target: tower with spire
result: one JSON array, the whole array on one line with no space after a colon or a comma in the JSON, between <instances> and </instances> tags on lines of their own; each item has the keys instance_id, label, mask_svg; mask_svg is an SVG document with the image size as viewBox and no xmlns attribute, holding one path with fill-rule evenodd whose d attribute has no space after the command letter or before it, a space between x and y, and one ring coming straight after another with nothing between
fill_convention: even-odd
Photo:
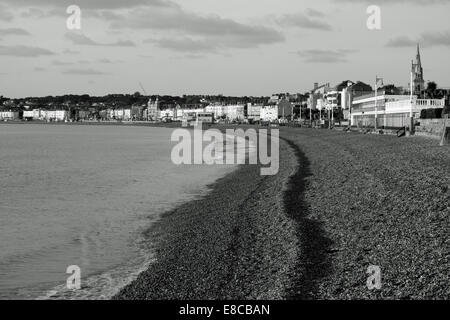
<instances>
[{"instance_id":1,"label":"tower with spire","mask_svg":"<svg viewBox=\"0 0 450 320\"><path fill-rule=\"evenodd\" d=\"M418 96L420 95L424 92L425 88L425 83L423 75L423 70L421 62L420 49L419 43L418 45L417 43L417 47L416 62L412 61L412 68L411 73L412 71L413 87L413 94Z\"/></svg>"}]
</instances>

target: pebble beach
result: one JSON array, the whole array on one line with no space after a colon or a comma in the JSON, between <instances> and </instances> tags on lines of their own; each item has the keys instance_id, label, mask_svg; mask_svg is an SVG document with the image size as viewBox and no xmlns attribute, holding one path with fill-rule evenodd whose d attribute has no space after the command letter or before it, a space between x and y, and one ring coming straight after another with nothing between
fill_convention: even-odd
<instances>
[{"instance_id":1,"label":"pebble beach","mask_svg":"<svg viewBox=\"0 0 450 320\"><path fill-rule=\"evenodd\" d=\"M184 204L166 213L146 232L153 240L156 261L133 282L121 290L113 299L195 300L200 299L446 299L450 298L449 257L450 174L447 167L450 162L450 147L439 147L435 139L416 137L401 138L385 135L368 135L335 131L293 128L280 128L280 170L276 176L261 176L258 165L245 165L210 186L210 192L204 197ZM371 265L380 266L383 284L380 290L368 290L367 285L367 268Z\"/></svg>"}]
</instances>

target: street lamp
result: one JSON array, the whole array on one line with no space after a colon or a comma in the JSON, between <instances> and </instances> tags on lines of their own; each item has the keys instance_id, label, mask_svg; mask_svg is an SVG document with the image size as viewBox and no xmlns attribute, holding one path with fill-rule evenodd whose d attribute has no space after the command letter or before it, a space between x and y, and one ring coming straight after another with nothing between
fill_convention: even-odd
<instances>
[{"instance_id":1,"label":"street lamp","mask_svg":"<svg viewBox=\"0 0 450 320\"><path fill-rule=\"evenodd\" d=\"M378 82L381 81L382 86L383 84L383 78L378 78L378 76L376 76L375 85L375 122L374 127L376 132L377 128L377 123L378 109L377 100Z\"/></svg>"}]
</instances>

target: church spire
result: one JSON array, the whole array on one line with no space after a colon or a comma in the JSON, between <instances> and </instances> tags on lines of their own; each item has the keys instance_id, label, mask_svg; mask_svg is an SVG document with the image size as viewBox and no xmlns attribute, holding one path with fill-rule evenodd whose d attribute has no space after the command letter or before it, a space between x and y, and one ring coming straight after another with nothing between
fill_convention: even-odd
<instances>
[{"instance_id":1,"label":"church spire","mask_svg":"<svg viewBox=\"0 0 450 320\"><path fill-rule=\"evenodd\" d=\"M420 46L418 42L417 47L416 63L420 69L421 66L421 62L420 51Z\"/></svg>"},{"instance_id":2,"label":"church spire","mask_svg":"<svg viewBox=\"0 0 450 320\"><path fill-rule=\"evenodd\" d=\"M413 86L414 94L419 95L423 92L425 88L425 84L423 72L423 68L421 62L420 50L420 46L418 42L417 47L416 61L412 63L412 70Z\"/></svg>"}]
</instances>

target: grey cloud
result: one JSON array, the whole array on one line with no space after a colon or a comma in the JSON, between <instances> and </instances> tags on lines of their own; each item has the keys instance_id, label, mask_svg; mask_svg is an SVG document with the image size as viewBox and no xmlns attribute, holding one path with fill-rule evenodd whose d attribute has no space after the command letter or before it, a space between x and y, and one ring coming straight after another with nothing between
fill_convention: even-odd
<instances>
[{"instance_id":1,"label":"grey cloud","mask_svg":"<svg viewBox=\"0 0 450 320\"><path fill-rule=\"evenodd\" d=\"M0 35L30 35L30 33L24 29L18 28L3 28L5 29L0 29Z\"/></svg>"},{"instance_id":2,"label":"grey cloud","mask_svg":"<svg viewBox=\"0 0 450 320\"><path fill-rule=\"evenodd\" d=\"M256 36L242 35L240 37L236 37L228 35L225 35L219 38L209 37L205 37L201 39L193 39L189 37L176 38L168 38L150 39L144 40L144 43L152 43L161 48L177 52L191 53L219 53L219 50L223 51L231 48L244 49L256 47L260 45L264 42L264 38L260 38Z\"/></svg>"},{"instance_id":3,"label":"grey cloud","mask_svg":"<svg viewBox=\"0 0 450 320\"><path fill-rule=\"evenodd\" d=\"M406 36L400 36L389 40L386 45L388 47L410 47L414 46L419 43L422 47L446 46L450 46L450 30L446 30L448 31L426 32L422 33L422 34L414 39Z\"/></svg>"},{"instance_id":4,"label":"grey cloud","mask_svg":"<svg viewBox=\"0 0 450 320\"><path fill-rule=\"evenodd\" d=\"M107 73L89 68L90 69L69 69L62 72L63 74L80 75L106 75Z\"/></svg>"},{"instance_id":5,"label":"grey cloud","mask_svg":"<svg viewBox=\"0 0 450 320\"><path fill-rule=\"evenodd\" d=\"M325 14L322 12L312 8L307 8L305 11L308 16L312 17L316 17L321 18L325 17Z\"/></svg>"},{"instance_id":6,"label":"grey cloud","mask_svg":"<svg viewBox=\"0 0 450 320\"><path fill-rule=\"evenodd\" d=\"M101 58L103 59L98 59L97 62L107 64L112 64L121 63L124 61L120 60L111 60L107 58Z\"/></svg>"},{"instance_id":7,"label":"grey cloud","mask_svg":"<svg viewBox=\"0 0 450 320\"><path fill-rule=\"evenodd\" d=\"M216 47L212 44L207 41L203 40L195 40L190 38L174 39L163 38L159 39L148 39L143 41L146 43L155 43L158 47L174 51L183 52L189 52L193 53L200 52L212 52L216 51Z\"/></svg>"},{"instance_id":8,"label":"grey cloud","mask_svg":"<svg viewBox=\"0 0 450 320\"><path fill-rule=\"evenodd\" d=\"M111 43L102 43L95 41L81 33L68 32L65 36L68 40L72 41L72 43L76 45L95 46L111 46L130 47L134 47L135 45L132 41L128 40L121 40Z\"/></svg>"},{"instance_id":9,"label":"grey cloud","mask_svg":"<svg viewBox=\"0 0 450 320\"><path fill-rule=\"evenodd\" d=\"M54 53L53 52L46 49L41 48L37 47L20 45L12 46L6 46L0 45L0 55L6 56L27 57L34 57L43 56L54 55Z\"/></svg>"},{"instance_id":10,"label":"grey cloud","mask_svg":"<svg viewBox=\"0 0 450 320\"><path fill-rule=\"evenodd\" d=\"M65 49L63 52L63 54L73 55L74 54L78 54L81 52L79 51L78 51L70 49Z\"/></svg>"},{"instance_id":11,"label":"grey cloud","mask_svg":"<svg viewBox=\"0 0 450 320\"><path fill-rule=\"evenodd\" d=\"M175 60L187 60L185 59L194 60L203 60L207 59L207 56L199 54L187 54L183 55L170 57L170 59Z\"/></svg>"},{"instance_id":12,"label":"grey cloud","mask_svg":"<svg viewBox=\"0 0 450 320\"><path fill-rule=\"evenodd\" d=\"M40 8L32 7L28 7L23 11L20 13L21 17L26 18L34 18L41 19L56 16L62 17L66 17L68 16L65 9L61 8L62 9L50 9L46 8L42 9L40 6Z\"/></svg>"},{"instance_id":13,"label":"grey cloud","mask_svg":"<svg viewBox=\"0 0 450 320\"><path fill-rule=\"evenodd\" d=\"M46 16L47 15L46 12L41 9L33 7L29 7L31 8L28 8L24 11L21 13L21 17L26 18L34 17L38 18L42 18Z\"/></svg>"},{"instance_id":14,"label":"grey cloud","mask_svg":"<svg viewBox=\"0 0 450 320\"><path fill-rule=\"evenodd\" d=\"M185 58L190 59L196 60L201 59L206 59L206 57L202 55L192 54L188 54L184 56Z\"/></svg>"},{"instance_id":15,"label":"grey cloud","mask_svg":"<svg viewBox=\"0 0 450 320\"><path fill-rule=\"evenodd\" d=\"M398 36L400 37L393 38L388 41L386 45L388 47L407 47L414 46L418 42L406 36Z\"/></svg>"},{"instance_id":16,"label":"grey cloud","mask_svg":"<svg viewBox=\"0 0 450 320\"><path fill-rule=\"evenodd\" d=\"M284 41L284 36L278 31L274 29L262 26L256 26L243 24L233 20L220 17L216 15L203 16L186 11L174 3L169 7L147 10L131 10L127 14L117 15L111 23L112 28L148 29L157 30L170 30L186 35L207 37L209 39L214 39L220 42L225 39L226 43L230 44L234 47L255 47L265 44L271 44Z\"/></svg>"},{"instance_id":17,"label":"grey cloud","mask_svg":"<svg viewBox=\"0 0 450 320\"><path fill-rule=\"evenodd\" d=\"M73 65L73 63L71 62L66 62L58 60L53 60L51 64L55 66L62 66Z\"/></svg>"},{"instance_id":18,"label":"grey cloud","mask_svg":"<svg viewBox=\"0 0 450 320\"><path fill-rule=\"evenodd\" d=\"M11 21L13 19L13 15L12 14L6 6L2 4L0 4L0 21Z\"/></svg>"},{"instance_id":19,"label":"grey cloud","mask_svg":"<svg viewBox=\"0 0 450 320\"><path fill-rule=\"evenodd\" d=\"M441 32L429 32L423 33L421 37L422 43L427 46L450 46L450 31L445 31Z\"/></svg>"},{"instance_id":20,"label":"grey cloud","mask_svg":"<svg viewBox=\"0 0 450 320\"><path fill-rule=\"evenodd\" d=\"M305 29L310 29L330 31L332 29L331 25L324 21L316 19L314 19L318 17L322 17L320 12L310 9L306 14L302 13L288 14L284 15L277 19L277 23L282 26L289 27L297 27Z\"/></svg>"},{"instance_id":21,"label":"grey cloud","mask_svg":"<svg viewBox=\"0 0 450 320\"><path fill-rule=\"evenodd\" d=\"M93 0L79 0L75 1L71 0L39 0L39 4L41 7L62 8L66 8L71 5L75 4L82 8L91 9L110 9L127 8L141 6L154 6L158 7L163 6L167 6L166 1L160 0ZM27 7L31 6L36 5L36 0L1 0L5 3L16 6Z\"/></svg>"},{"instance_id":22,"label":"grey cloud","mask_svg":"<svg viewBox=\"0 0 450 320\"><path fill-rule=\"evenodd\" d=\"M347 56L352 53L356 52L356 50L341 49L335 50L322 50L314 49L312 50L299 51L295 53L302 58L305 62L316 63L339 63L347 61Z\"/></svg>"},{"instance_id":23,"label":"grey cloud","mask_svg":"<svg viewBox=\"0 0 450 320\"><path fill-rule=\"evenodd\" d=\"M373 0L335 0L335 2L342 3L353 3L374 4L383 5L394 4L398 4L419 5L433 5L450 4L450 0L377 0L375 4Z\"/></svg>"}]
</instances>

